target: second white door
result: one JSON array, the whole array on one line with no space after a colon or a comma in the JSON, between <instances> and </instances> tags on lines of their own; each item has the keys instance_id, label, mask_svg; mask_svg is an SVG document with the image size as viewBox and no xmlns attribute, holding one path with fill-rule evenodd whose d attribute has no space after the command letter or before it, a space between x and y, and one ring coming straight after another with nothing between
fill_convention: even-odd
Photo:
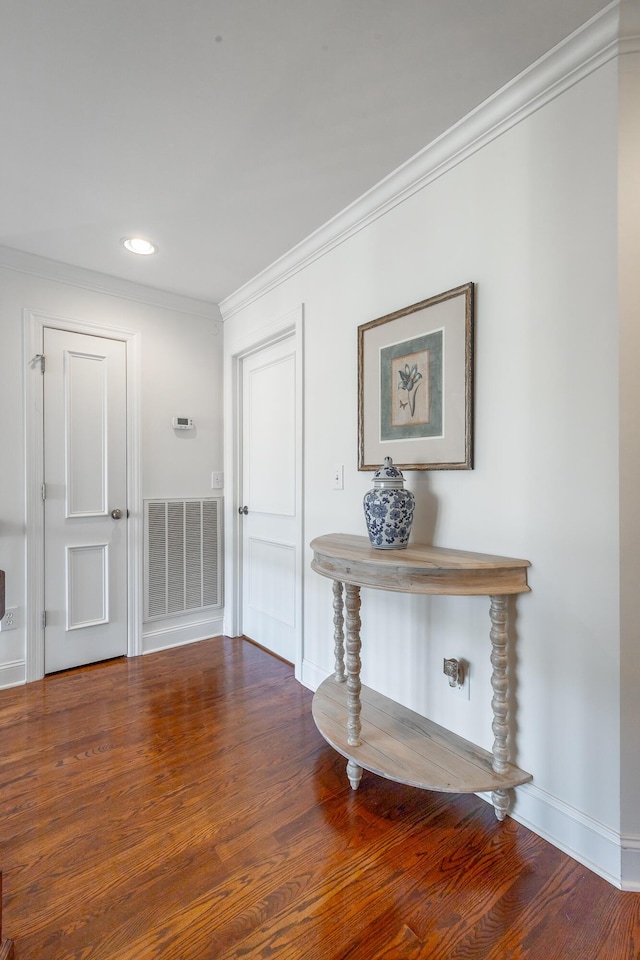
<instances>
[{"instance_id":1,"label":"second white door","mask_svg":"<svg viewBox=\"0 0 640 960\"><path fill-rule=\"evenodd\" d=\"M243 570L242 581L242 633L288 662L295 663L299 622L298 474L297 438L298 426L295 337L289 337L245 358L242 363L242 480L241 509Z\"/></svg>"}]
</instances>

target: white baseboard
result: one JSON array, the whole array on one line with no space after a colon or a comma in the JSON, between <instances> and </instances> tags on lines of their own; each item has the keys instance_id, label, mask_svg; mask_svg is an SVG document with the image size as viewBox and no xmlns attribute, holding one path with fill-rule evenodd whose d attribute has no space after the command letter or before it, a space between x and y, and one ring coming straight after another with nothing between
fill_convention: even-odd
<instances>
[{"instance_id":1,"label":"white baseboard","mask_svg":"<svg viewBox=\"0 0 640 960\"><path fill-rule=\"evenodd\" d=\"M623 836L621 842L621 889L632 892L640 892L640 837L627 837Z\"/></svg>"},{"instance_id":2,"label":"white baseboard","mask_svg":"<svg viewBox=\"0 0 640 960\"><path fill-rule=\"evenodd\" d=\"M143 626L143 654L147 654L170 648L179 646L221 635L223 631L222 627L223 623L222 615L213 619L209 619L183 625L175 624L158 628L150 627L148 623Z\"/></svg>"},{"instance_id":3,"label":"white baseboard","mask_svg":"<svg viewBox=\"0 0 640 960\"><path fill-rule=\"evenodd\" d=\"M315 692L320 685L328 676L326 670L322 669L315 664L303 658L301 674L298 680L307 688Z\"/></svg>"},{"instance_id":4,"label":"white baseboard","mask_svg":"<svg viewBox=\"0 0 640 960\"><path fill-rule=\"evenodd\" d=\"M2 689L25 684L26 680L26 664L24 660L20 660L0 665L0 689Z\"/></svg>"},{"instance_id":5,"label":"white baseboard","mask_svg":"<svg viewBox=\"0 0 640 960\"><path fill-rule=\"evenodd\" d=\"M530 782L514 789L515 799L508 815L619 889L637 889L623 884L621 874L621 837L617 832L574 808ZM636 853L637 862L640 866L640 841ZM491 803L490 794L478 794L484 799Z\"/></svg>"}]
</instances>

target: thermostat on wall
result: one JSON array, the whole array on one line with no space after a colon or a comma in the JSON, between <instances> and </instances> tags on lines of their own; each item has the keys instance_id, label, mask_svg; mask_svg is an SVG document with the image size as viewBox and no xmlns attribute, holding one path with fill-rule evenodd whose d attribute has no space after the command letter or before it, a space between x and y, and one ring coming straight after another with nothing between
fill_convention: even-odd
<instances>
[{"instance_id":1,"label":"thermostat on wall","mask_svg":"<svg viewBox=\"0 0 640 960\"><path fill-rule=\"evenodd\" d=\"M194 428L193 418L183 417L172 417L172 424L174 429L186 430L190 430Z\"/></svg>"}]
</instances>

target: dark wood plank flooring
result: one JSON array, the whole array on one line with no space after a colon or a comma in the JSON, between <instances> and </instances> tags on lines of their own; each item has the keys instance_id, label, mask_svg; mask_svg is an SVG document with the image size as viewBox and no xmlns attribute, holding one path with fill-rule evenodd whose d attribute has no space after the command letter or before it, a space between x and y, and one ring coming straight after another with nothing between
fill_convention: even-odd
<instances>
[{"instance_id":1,"label":"dark wood plank flooring","mask_svg":"<svg viewBox=\"0 0 640 960\"><path fill-rule=\"evenodd\" d=\"M296 682L291 668L246 641L219 638L141 658L117 661L59 674L26 686L0 692L1 869L4 881L4 934L15 941L15 960L230 960L234 958L304 960L637 960L640 956L640 895L620 892L512 820L497 823L492 808L476 797L427 793L365 774L359 792L349 789L342 760L318 735L311 717L311 694Z\"/></svg>"}]
</instances>

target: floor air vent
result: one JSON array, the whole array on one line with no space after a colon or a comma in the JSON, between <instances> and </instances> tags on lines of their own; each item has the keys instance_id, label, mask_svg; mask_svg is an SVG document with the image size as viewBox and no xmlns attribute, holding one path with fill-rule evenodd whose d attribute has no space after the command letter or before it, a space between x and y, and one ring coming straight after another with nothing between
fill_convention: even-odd
<instances>
[{"instance_id":1,"label":"floor air vent","mask_svg":"<svg viewBox=\"0 0 640 960\"><path fill-rule=\"evenodd\" d=\"M203 608L222 606L222 498L181 500L146 500L144 505L145 547L145 621L193 611Z\"/></svg>"}]
</instances>

